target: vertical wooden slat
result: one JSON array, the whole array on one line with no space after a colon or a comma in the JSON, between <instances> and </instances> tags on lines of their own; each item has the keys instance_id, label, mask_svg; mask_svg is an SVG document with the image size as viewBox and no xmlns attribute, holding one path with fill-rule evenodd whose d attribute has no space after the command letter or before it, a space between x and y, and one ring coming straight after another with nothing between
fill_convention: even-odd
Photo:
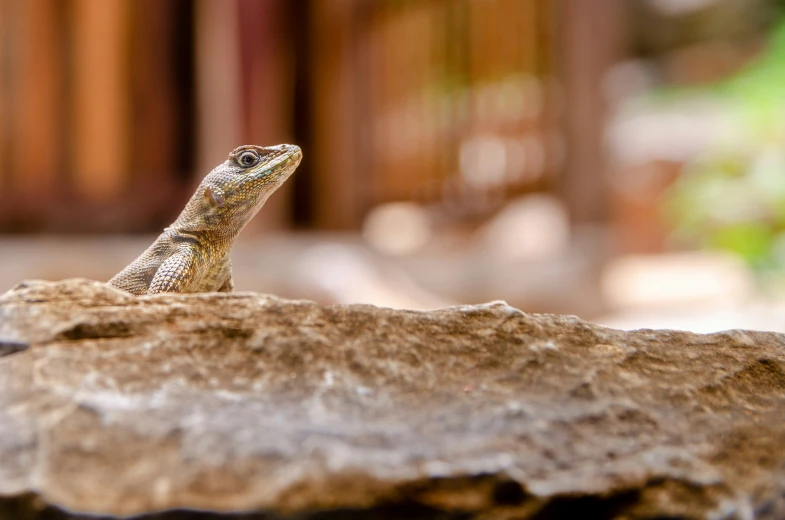
<instances>
[{"instance_id":1,"label":"vertical wooden slat","mask_svg":"<svg viewBox=\"0 0 785 520\"><path fill-rule=\"evenodd\" d=\"M200 178L219 163L225 160L229 152L241 143L242 129L238 8L238 0L198 0L196 7L196 56L197 102L199 117L197 147L198 158L197 162Z\"/></svg>"},{"instance_id":2,"label":"vertical wooden slat","mask_svg":"<svg viewBox=\"0 0 785 520\"><path fill-rule=\"evenodd\" d=\"M527 183L538 183L540 187L545 187L553 178L553 168L548 165L546 138L551 138L554 126L549 109L550 93L546 87L550 85L547 80L551 75L549 54L551 50L543 36L546 12L542 9L542 3L549 0L528 0L519 20L520 24L517 29L524 37L519 58L521 69L531 83L525 85L522 93L523 105L523 117L518 127L519 133L525 140L525 155L521 170L512 174Z\"/></svg>"},{"instance_id":3,"label":"vertical wooden slat","mask_svg":"<svg viewBox=\"0 0 785 520\"><path fill-rule=\"evenodd\" d=\"M355 91L354 99L355 107L353 115L353 138L355 145L354 165L356 173L355 178L358 185L355 194L357 205L355 211L357 226L374 201L374 190L373 181L375 174L373 155L374 142L373 131L375 120L372 110L373 105L371 76L373 68L373 56L370 49L370 38L376 6L371 2L357 2L352 12L352 36L353 42L351 56L352 81Z\"/></svg>"},{"instance_id":4,"label":"vertical wooden slat","mask_svg":"<svg viewBox=\"0 0 785 520\"><path fill-rule=\"evenodd\" d=\"M4 189L7 180L9 159L8 154L10 134L10 94L7 87L10 77L9 65L10 61L11 17L9 0L0 0L0 189Z\"/></svg>"},{"instance_id":5,"label":"vertical wooden slat","mask_svg":"<svg viewBox=\"0 0 785 520\"><path fill-rule=\"evenodd\" d=\"M315 135L312 123L313 101L310 95L314 69L312 62L318 58L312 54L310 23L312 2L308 0L287 0L287 21L286 32L290 35L293 70L293 103L291 117L294 143L299 145L304 149L305 158L301 163L294 178L287 182L291 189L292 213L292 225L301 227L312 226L314 222L314 201L317 195L313 181L313 171L314 159L312 152Z\"/></svg>"},{"instance_id":6,"label":"vertical wooden slat","mask_svg":"<svg viewBox=\"0 0 785 520\"><path fill-rule=\"evenodd\" d=\"M369 64L371 68L367 82L370 92L371 130L372 142L370 151L372 160L371 179L370 179L373 202L382 201L385 195L385 184L390 168L390 141L392 137L389 121L389 89L391 85L388 76L388 48L387 44L389 28L390 7L388 2L380 2L375 5L370 19L366 45L370 54Z\"/></svg>"},{"instance_id":7,"label":"vertical wooden slat","mask_svg":"<svg viewBox=\"0 0 785 520\"><path fill-rule=\"evenodd\" d=\"M397 108L408 123L403 130L406 144L393 173L388 179L389 193L399 200L406 200L411 198L415 189L426 181L433 166L434 151L430 144L432 124L429 101L434 100L427 97L428 89L432 80L431 57L433 42L431 31L430 16L435 4L423 4L413 5L400 15L400 23L397 37L390 43L396 48L401 49L400 62L393 74L397 73L403 81L398 92ZM395 43L396 38L405 41L405 45Z\"/></svg>"},{"instance_id":8,"label":"vertical wooden slat","mask_svg":"<svg viewBox=\"0 0 785 520\"><path fill-rule=\"evenodd\" d=\"M130 99L132 114L130 121L130 176L126 200L145 200L145 205L134 205L134 224L141 229L158 229L176 217L180 204L187 198L190 186L184 186L184 181L195 169L194 144L196 114L193 106L193 6L190 0L132 0L131 5L131 38L129 63Z\"/></svg>"},{"instance_id":9,"label":"vertical wooden slat","mask_svg":"<svg viewBox=\"0 0 785 520\"><path fill-rule=\"evenodd\" d=\"M132 39L130 60L133 114L131 129L132 150L130 166L133 172L135 183L146 185L158 179L164 183L172 177L179 156L188 150L177 150L178 136L178 121L184 116L179 106L173 58L174 39L171 28L178 22L179 14L176 10L177 4L171 0L164 2L157 0L134 0L132 6Z\"/></svg>"},{"instance_id":10,"label":"vertical wooden slat","mask_svg":"<svg viewBox=\"0 0 785 520\"><path fill-rule=\"evenodd\" d=\"M13 177L12 187L23 195L45 196L56 190L58 183L58 174L62 172L63 158L62 128L63 120L63 57L60 51L63 45L62 23L57 3L50 0L30 0L17 3L18 14L12 76L14 95L14 111L12 127L14 142L10 166Z\"/></svg>"},{"instance_id":11,"label":"vertical wooden slat","mask_svg":"<svg viewBox=\"0 0 785 520\"><path fill-rule=\"evenodd\" d=\"M560 183L560 191L570 211L572 220L577 223L600 222L607 220L607 194L606 161L603 138L604 121L606 109L601 89L602 79L612 65L624 55L624 41L623 37L624 17L629 5L625 0L599 0L588 2L581 0L561 0L558 4L561 24L557 34L561 49L560 74L563 85L566 105L564 126L567 162Z\"/></svg>"},{"instance_id":12,"label":"vertical wooden slat","mask_svg":"<svg viewBox=\"0 0 785 520\"><path fill-rule=\"evenodd\" d=\"M129 167L130 137L130 104L128 68L128 47L130 0L73 0L73 61L74 65L73 86L73 126L73 175L76 191L86 198L98 201L110 199L118 195L126 183Z\"/></svg>"},{"instance_id":13,"label":"vertical wooden slat","mask_svg":"<svg viewBox=\"0 0 785 520\"><path fill-rule=\"evenodd\" d=\"M356 172L356 156L353 124L356 120L352 76L352 58L351 49L353 34L352 12L359 0L334 0L329 2L313 2L313 26L309 28L313 35L312 52L319 55L321 59L315 60L311 94L314 100L313 115L314 133L320 137L314 144L311 155L314 159L315 201L315 217L319 227L334 229L350 229L358 227L360 217L358 208L365 204L359 199L358 190L363 172Z\"/></svg>"},{"instance_id":14,"label":"vertical wooden slat","mask_svg":"<svg viewBox=\"0 0 785 520\"><path fill-rule=\"evenodd\" d=\"M540 14L538 0L527 0L524 4L519 6L520 12L520 16L516 18L516 28L514 29L520 37L519 44L519 58L522 69L528 73L533 74L538 74L541 72L538 68L539 57L548 51L542 47L539 40L541 29L538 23ZM509 0L511 2L515 4L516 0Z\"/></svg>"},{"instance_id":15,"label":"vertical wooden slat","mask_svg":"<svg viewBox=\"0 0 785 520\"><path fill-rule=\"evenodd\" d=\"M271 140L281 139L291 136L290 118L292 98L292 72L293 68L290 42L285 30L287 26L285 4L287 0L267 0L263 3L256 0L240 0L239 9L239 23L240 27L243 89L243 106L247 109L242 112L244 127L244 137L259 143L275 144Z\"/></svg>"},{"instance_id":16,"label":"vertical wooden slat","mask_svg":"<svg viewBox=\"0 0 785 520\"><path fill-rule=\"evenodd\" d=\"M287 33L286 4L289 0L239 0L239 15L242 92L241 116L243 125L242 144L271 145L292 141L291 119L293 98L293 67L291 38L300 36ZM251 221L248 232L252 233L264 229L279 229L285 227L289 220L291 183L286 182L266 204L265 210Z\"/></svg>"},{"instance_id":17,"label":"vertical wooden slat","mask_svg":"<svg viewBox=\"0 0 785 520\"><path fill-rule=\"evenodd\" d=\"M423 186L422 197L426 202L432 203L441 199L443 193L442 188L444 180L451 172L451 142L450 136L452 131L449 127L450 116L445 107L449 106L454 95L455 87L449 83L452 79L449 75L449 54L447 36L449 30L447 26L449 7L444 3L436 3L430 21L432 36L433 53L432 58L432 69L435 75L433 88L438 94L437 105L430 108L434 113L433 122L435 126L432 148L434 155L435 166L427 183Z\"/></svg>"}]
</instances>

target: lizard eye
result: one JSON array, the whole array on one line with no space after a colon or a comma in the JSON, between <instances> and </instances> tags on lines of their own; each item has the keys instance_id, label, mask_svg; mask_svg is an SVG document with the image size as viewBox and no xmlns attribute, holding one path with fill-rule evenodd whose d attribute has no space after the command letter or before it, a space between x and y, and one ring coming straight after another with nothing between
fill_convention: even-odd
<instances>
[{"instance_id":1,"label":"lizard eye","mask_svg":"<svg viewBox=\"0 0 785 520\"><path fill-rule=\"evenodd\" d=\"M239 165L245 168L251 167L257 163L260 157L254 152L250 151L245 151L238 157L237 161Z\"/></svg>"}]
</instances>

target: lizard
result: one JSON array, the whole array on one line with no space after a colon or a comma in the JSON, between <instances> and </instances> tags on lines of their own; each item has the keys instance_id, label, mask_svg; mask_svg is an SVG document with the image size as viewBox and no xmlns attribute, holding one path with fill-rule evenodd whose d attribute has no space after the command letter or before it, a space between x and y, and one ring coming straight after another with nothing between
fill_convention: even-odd
<instances>
[{"instance_id":1,"label":"lizard","mask_svg":"<svg viewBox=\"0 0 785 520\"><path fill-rule=\"evenodd\" d=\"M152 294L166 292L184 293L207 292L231 292L234 287L229 253L234 239L260 209L269 197L296 169L303 157L299 146L283 144L270 147L250 145L240 146L230 153L227 160L207 174L174 223L167 227L148 249L121 271L109 280L109 285L136 295Z\"/></svg>"}]
</instances>

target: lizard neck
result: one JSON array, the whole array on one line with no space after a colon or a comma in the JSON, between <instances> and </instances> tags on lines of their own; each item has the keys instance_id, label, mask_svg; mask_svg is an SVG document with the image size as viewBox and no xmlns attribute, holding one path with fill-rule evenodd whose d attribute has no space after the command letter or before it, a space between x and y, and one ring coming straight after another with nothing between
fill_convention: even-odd
<instances>
[{"instance_id":1,"label":"lizard neck","mask_svg":"<svg viewBox=\"0 0 785 520\"><path fill-rule=\"evenodd\" d=\"M172 225L166 229L171 232L180 235L198 237L201 243L218 244L224 244L228 247L246 224L247 220L239 222L232 219L227 211L221 211L225 208L210 208L206 211L205 204L198 190Z\"/></svg>"}]
</instances>

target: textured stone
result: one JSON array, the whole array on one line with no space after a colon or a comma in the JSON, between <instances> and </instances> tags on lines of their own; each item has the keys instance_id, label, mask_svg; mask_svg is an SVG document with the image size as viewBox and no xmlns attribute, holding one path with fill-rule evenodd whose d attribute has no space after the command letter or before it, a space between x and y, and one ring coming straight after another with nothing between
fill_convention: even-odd
<instances>
[{"instance_id":1,"label":"textured stone","mask_svg":"<svg viewBox=\"0 0 785 520\"><path fill-rule=\"evenodd\" d=\"M362 305L326 306L249 293L133 297L94 281L70 280L58 283L25 282L0 297L0 518L70 518L81 514L126 515L172 510L155 518L203 518L192 510L345 518L454 518L785 518L785 335L738 331L707 335L651 330L625 332L599 327L568 316L528 315L501 302L418 313Z\"/></svg>"}]
</instances>

